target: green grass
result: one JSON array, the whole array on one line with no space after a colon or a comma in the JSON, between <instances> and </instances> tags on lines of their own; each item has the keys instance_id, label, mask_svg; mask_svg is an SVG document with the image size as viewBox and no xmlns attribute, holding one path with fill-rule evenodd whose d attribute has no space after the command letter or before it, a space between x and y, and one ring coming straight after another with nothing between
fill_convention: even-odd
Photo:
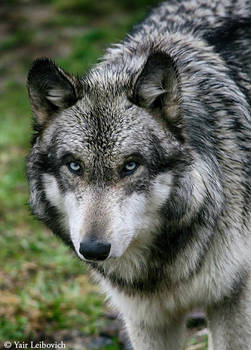
<instances>
[{"instance_id":1,"label":"green grass","mask_svg":"<svg viewBox=\"0 0 251 350\"><path fill-rule=\"evenodd\" d=\"M99 15L103 17L108 15L112 12L115 13L119 10L124 12L123 13L130 11L131 14L136 11L137 12L148 9L151 6L159 2L156 0L148 1L150 0L140 0L136 1L132 0L122 0L118 1L116 0L112 0L101 2L97 0L89 1L91 0L73 0L69 1L65 0L53 0L52 2L58 11L62 13L69 12L75 14L81 12L93 17Z\"/></svg>"},{"instance_id":2,"label":"green grass","mask_svg":"<svg viewBox=\"0 0 251 350\"><path fill-rule=\"evenodd\" d=\"M32 33L24 30L20 30L20 31L13 33L5 37L0 43L0 52L10 50L18 48L16 47L20 47L23 45L28 44L31 42L32 38Z\"/></svg>"},{"instance_id":3,"label":"green grass","mask_svg":"<svg viewBox=\"0 0 251 350\"><path fill-rule=\"evenodd\" d=\"M28 152L32 129L31 112L25 85L25 76L33 57L33 38L45 29L51 28L50 46L65 44L63 38L60 43L54 33L68 26L84 25L83 31L70 40L68 54L53 58L65 69L73 73L84 73L100 56L109 44L120 40L131 26L141 18L148 6L157 1L149 0L131 1L123 0L119 2L113 0L105 2L86 0L63 1L59 0L49 0L42 3L51 8L54 14L43 27L28 29L26 20L25 28L20 27L20 31L10 33L0 43L0 52L7 52L11 60L16 63L6 69L1 68L4 78L4 89L0 90L0 224L0 294L0 343L10 339L24 341L40 339L41 333L50 339L58 330L77 329L88 335L98 334L99 330L107 321L103 315L105 310L103 299L88 279L84 266L62 242L55 237L30 215L28 205L28 187L25 175L25 158ZM100 350L119 350L118 342L115 338L113 345L100 348ZM26 53L20 59L16 59L16 51L23 47ZM43 43L36 42L36 47L42 46L40 53L43 57ZM19 79L12 78L13 73L18 72ZM15 6L19 1L12 0L11 5ZM112 13L117 15L111 18Z\"/></svg>"},{"instance_id":4,"label":"green grass","mask_svg":"<svg viewBox=\"0 0 251 350\"><path fill-rule=\"evenodd\" d=\"M108 43L112 42L115 37L114 32L109 30L94 28L86 31L84 34L79 36L74 40L72 53L66 58L57 59L57 63L62 66L68 71L76 74L85 71L92 66L108 44Z\"/></svg>"}]
</instances>

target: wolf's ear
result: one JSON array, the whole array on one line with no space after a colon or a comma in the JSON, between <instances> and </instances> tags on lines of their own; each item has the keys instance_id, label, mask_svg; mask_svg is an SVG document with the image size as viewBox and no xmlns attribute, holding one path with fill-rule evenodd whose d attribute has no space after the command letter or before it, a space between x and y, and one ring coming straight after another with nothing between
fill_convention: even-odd
<instances>
[{"instance_id":1,"label":"wolf's ear","mask_svg":"<svg viewBox=\"0 0 251 350\"><path fill-rule=\"evenodd\" d=\"M81 84L78 79L69 75L60 68L55 65L49 58L45 58L35 60L28 74L27 85L29 96L35 120L35 126L42 128L50 118L61 110L68 108L76 102L81 96Z\"/></svg>"},{"instance_id":2,"label":"wolf's ear","mask_svg":"<svg viewBox=\"0 0 251 350\"><path fill-rule=\"evenodd\" d=\"M160 119L175 135L180 141L184 141L182 129L183 129L180 107L181 101L180 81L177 68L172 58L164 53L155 53L150 55L133 88L132 102L141 107L146 109L151 114Z\"/></svg>"}]
</instances>

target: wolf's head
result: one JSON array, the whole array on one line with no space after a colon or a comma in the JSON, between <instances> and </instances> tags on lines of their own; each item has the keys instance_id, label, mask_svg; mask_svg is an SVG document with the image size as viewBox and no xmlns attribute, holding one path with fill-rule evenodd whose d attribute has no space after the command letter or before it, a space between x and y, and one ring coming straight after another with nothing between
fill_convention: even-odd
<instances>
[{"instance_id":1,"label":"wolf's head","mask_svg":"<svg viewBox=\"0 0 251 350\"><path fill-rule=\"evenodd\" d=\"M30 184L30 203L34 214L44 222L74 248L78 256L83 260L98 261L121 258L132 251L139 251L150 246L158 235L168 229L168 225L186 224L196 216L208 196L209 181L205 178L210 173L202 159L187 142L182 108L180 79L177 67L174 62L168 55L158 52L150 55L146 58L138 58L137 64L133 64L134 71L129 72L123 64L115 65L104 63L94 68L81 80L67 74L48 59L41 59L34 62L28 77L28 90L34 116L34 128L35 132L32 149L28 159L27 171Z\"/></svg>"}]
</instances>

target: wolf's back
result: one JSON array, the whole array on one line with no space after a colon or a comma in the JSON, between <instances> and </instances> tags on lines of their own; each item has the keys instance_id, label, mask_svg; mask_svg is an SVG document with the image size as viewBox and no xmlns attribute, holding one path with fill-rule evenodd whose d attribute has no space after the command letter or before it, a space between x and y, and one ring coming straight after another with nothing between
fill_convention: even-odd
<instances>
[{"instance_id":1,"label":"wolf's back","mask_svg":"<svg viewBox=\"0 0 251 350\"><path fill-rule=\"evenodd\" d=\"M220 27L230 20L238 20L241 18L250 18L251 12L251 2L248 0L214 0L210 1L206 0L186 0L180 1L171 0L162 3L151 11L149 15L140 23L135 26L132 31L134 37L137 31L140 35L144 34L148 35L156 30L158 33L167 31L172 32L176 31L183 32L190 32L201 37L206 32Z\"/></svg>"}]
</instances>

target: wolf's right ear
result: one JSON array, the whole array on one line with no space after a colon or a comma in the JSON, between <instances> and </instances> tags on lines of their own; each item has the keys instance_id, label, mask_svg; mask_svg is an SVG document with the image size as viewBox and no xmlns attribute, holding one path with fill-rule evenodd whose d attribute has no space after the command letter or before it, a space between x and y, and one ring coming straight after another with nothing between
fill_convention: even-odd
<instances>
[{"instance_id":1,"label":"wolf's right ear","mask_svg":"<svg viewBox=\"0 0 251 350\"><path fill-rule=\"evenodd\" d=\"M34 116L35 128L39 130L42 129L49 119L58 113L58 112L71 106L82 96L82 85L78 79L69 75L60 68L56 66L54 62L47 58L42 58L34 61L34 62L28 74L27 85L31 105Z\"/></svg>"}]
</instances>

